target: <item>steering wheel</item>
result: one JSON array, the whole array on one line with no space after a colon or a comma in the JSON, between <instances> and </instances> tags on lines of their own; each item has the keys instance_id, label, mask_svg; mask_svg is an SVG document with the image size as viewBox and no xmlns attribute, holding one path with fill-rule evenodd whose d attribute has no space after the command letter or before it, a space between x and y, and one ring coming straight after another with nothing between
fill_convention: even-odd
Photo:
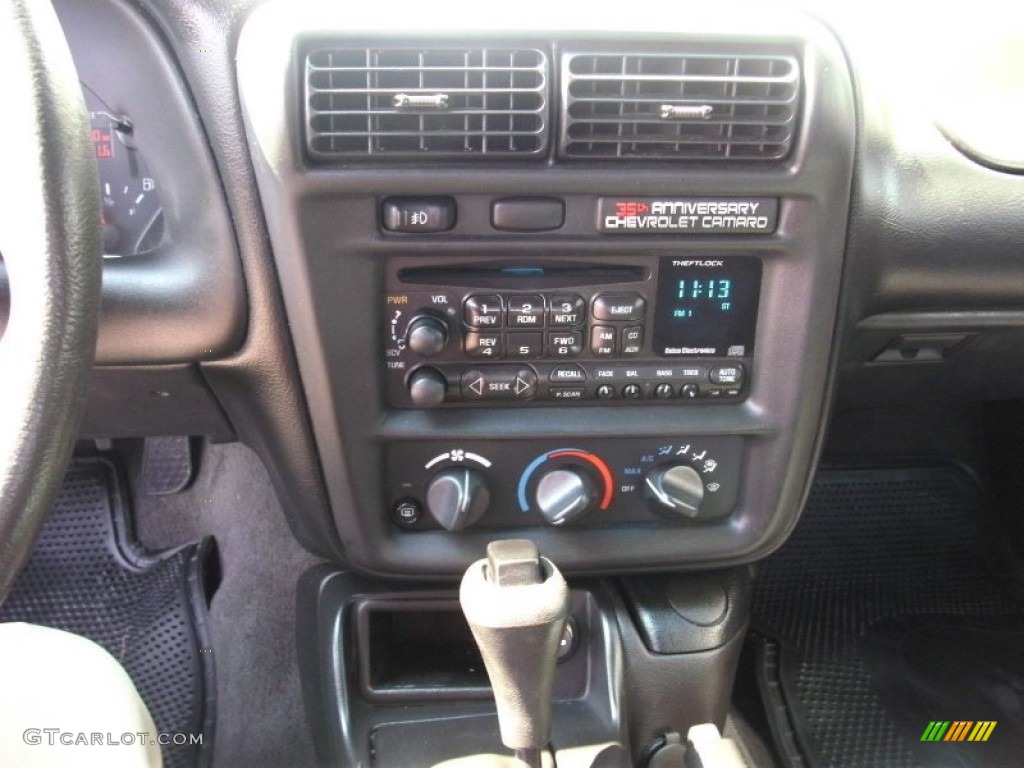
<instances>
[{"instance_id":1,"label":"steering wheel","mask_svg":"<svg viewBox=\"0 0 1024 768\"><path fill-rule=\"evenodd\" d=\"M73 62L54 10L46 0L2 0L0 9L0 100L7 114L0 122L0 247L10 286L10 317L0 342L0 602L4 599L28 556L60 484L79 429L95 349L102 263L99 186L89 135L89 123Z\"/></svg>"}]
</instances>

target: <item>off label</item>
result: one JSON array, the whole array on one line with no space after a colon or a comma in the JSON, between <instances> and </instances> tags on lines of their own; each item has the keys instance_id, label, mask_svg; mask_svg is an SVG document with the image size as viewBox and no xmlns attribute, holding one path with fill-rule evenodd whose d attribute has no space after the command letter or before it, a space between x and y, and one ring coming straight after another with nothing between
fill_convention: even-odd
<instances>
[{"instance_id":1,"label":"off label","mask_svg":"<svg viewBox=\"0 0 1024 768\"><path fill-rule=\"evenodd\" d=\"M629 198L600 198L598 206L597 227L600 232L633 234L652 233L735 234L763 234L773 232L776 228L778 209L778 198L668 198L633 197Z\"/></svg>"}]
</instances>

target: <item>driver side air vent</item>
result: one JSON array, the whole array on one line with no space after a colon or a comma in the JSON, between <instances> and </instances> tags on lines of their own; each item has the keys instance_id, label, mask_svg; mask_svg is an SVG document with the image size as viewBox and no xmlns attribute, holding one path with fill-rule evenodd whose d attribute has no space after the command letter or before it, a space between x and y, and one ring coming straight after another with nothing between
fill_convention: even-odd
<instances>
[{"instance_id":1,"label":"driver side air vent","mask_svg":"<svg viewBox=\"0 0 1024 768\"><path fill-rule=\"evenodd\" d=\"M320 48L308 52L305 62L305 109L308 151L317 159L379 158L533 157L545 154L548 143L547 55L538 49L480 48Z\"/></svg>"},{"instance_id":2,"label":"driver side air vent","mask_svg":"<svg viewBox=\"0 0 1024 768\"><path fill-rule=\"evenodd\" d=\"M782 160L790 153L799 109L800 73L798 58L787 54L770 54L730 51L692 53L565 53L561 59L565 116L562 127L560 153L568 158L664 159L669 160Z\"/></svg>"}]
</instances>

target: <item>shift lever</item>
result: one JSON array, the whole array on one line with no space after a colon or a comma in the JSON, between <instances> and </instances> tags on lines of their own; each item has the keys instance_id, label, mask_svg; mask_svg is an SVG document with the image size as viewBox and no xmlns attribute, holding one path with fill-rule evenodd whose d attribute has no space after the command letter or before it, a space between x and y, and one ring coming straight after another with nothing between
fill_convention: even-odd
<instances>
[{"instance_id":1,"label":"shift lever","mask_svg":"<svg viewBox=\"0 0 1024 768\"><path fill-rule=\"evenodd\" d=\"M515 751L517 758L531 768L539 768L542 751L550 741L553 684L557 652L569 611L569 595L565 580L551 561L540 556L534 543L527 540L506 540L489 543L487 557L472 564L465 573L460 588L461 606L481 652L495 696L501 736L504 745Z\"/></svg>"}]
</instances>

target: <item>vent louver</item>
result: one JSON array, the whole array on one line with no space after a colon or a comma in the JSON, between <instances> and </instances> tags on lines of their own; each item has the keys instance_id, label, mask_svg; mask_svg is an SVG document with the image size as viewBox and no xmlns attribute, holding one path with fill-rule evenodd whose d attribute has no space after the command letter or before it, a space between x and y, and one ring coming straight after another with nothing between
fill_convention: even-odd
<instances>
[{"instance_id":1,"label":"vent louver","mask_svg":"<svg viewBox=\"0 0 1024 768\"><path fill-rule=\"evenodd\" d=\"M377 156L392 158L450 157L530 157L545 154L548 142L547 56L541 50L497 48L319 48L306 55L306 104L307 147L313 156L326 159Z\"/></svg>"},{"instance_id":2,"label":"vent louver","mask_svg":"<svg viewBox=\"0 0 1024 768\"><path fill-rule=\"evenodd\" d=\"M560 150L564 157L637 159L724 160L781 160L788 155L793 141L799 104L800 84L799 62L794 56L715 51L688 54L634 53L564 53L562 67L565 116L562 127Z\"/></svg>"}]
</instances>

